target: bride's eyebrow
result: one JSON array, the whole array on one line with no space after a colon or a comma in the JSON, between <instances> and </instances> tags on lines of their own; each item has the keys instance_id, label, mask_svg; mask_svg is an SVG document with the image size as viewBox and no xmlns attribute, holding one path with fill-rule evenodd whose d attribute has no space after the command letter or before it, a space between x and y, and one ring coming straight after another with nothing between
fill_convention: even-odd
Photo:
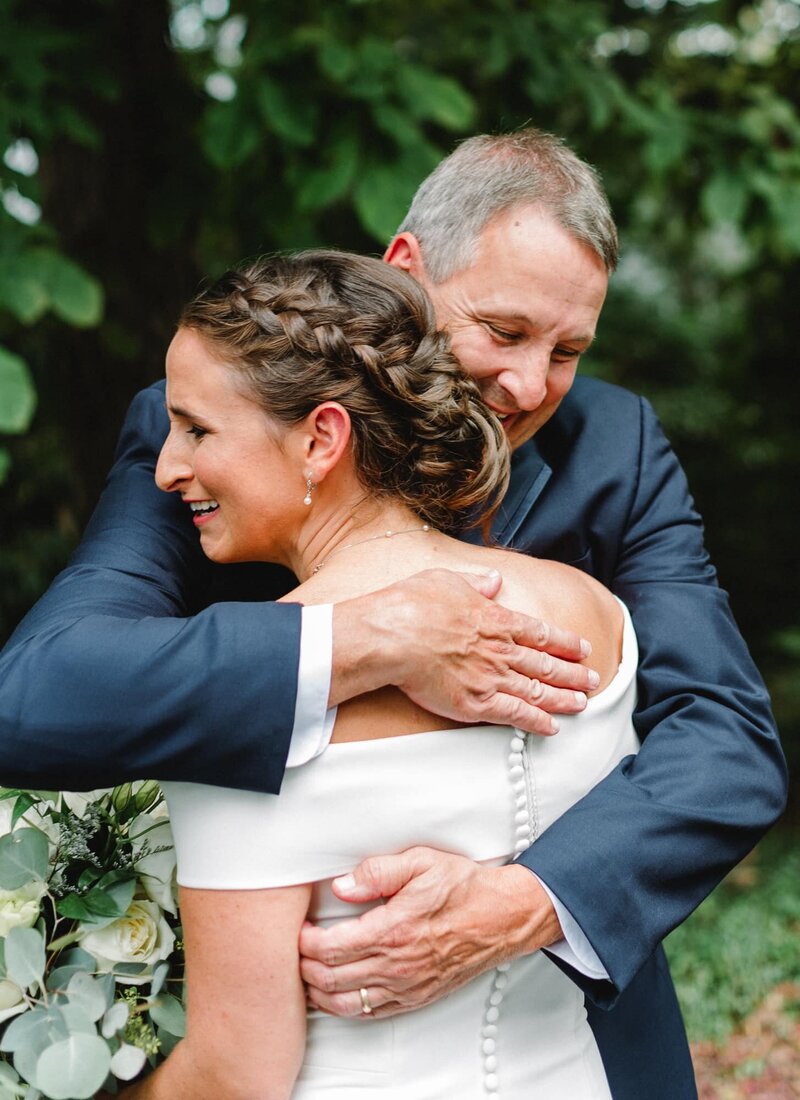
<instances>
[{"instance_id":1,"label":"bride's eyebrow","mask_svg":"<svg viewBox=\"0 0 800 1100\"><path fill-rule=\"evenodd\" d=\"M199 419L189 411L177 406L165 402L165 407L170 414L176 417L191 421Z\"/></svg>"}]
</instances>

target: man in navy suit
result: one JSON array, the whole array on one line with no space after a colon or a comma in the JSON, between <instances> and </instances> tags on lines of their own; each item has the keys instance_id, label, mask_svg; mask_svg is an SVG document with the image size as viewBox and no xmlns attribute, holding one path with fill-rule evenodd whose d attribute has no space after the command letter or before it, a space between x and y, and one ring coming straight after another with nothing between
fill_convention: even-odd
<instances>
[{"instance_id":1,"label":"man in navy suit","mask_svg":"<svg viewBox=\"0 0 800 1100\"><path fill-rule=\"evenodd\" d=\"M685 1039L660 944L758 839L784 808L785 770L767 698L703 549L701 526L678 464L646 402L605 383L574 379L579 356L591 343L616 255L616 235L605 198L591 170L554 138L530 131L466 142L424 183L386 256L425 285L460 357L505 425L514 452L512 483L493 530L500 542L585 568L623 598L631 609L641 649L637 726L644 746L555 824L512 867L484 869L456 856L424 850L368 861L338 885L349 900L386 895L391 900L356 921L303 932L304 974L314 1001L331 1012L356 1014L365 988L377 1015L414 1008L512 955L543 947L586 990L589 1013L616 1100L695 1096ZM588 674L564 658L578 655L574 638L536 639L538 628L490 604L497 581L429 574L334 610L263 604L289 586L278 571L263 567L215 567L204 560L180 502L156 491L152 479L155 458L167 429L162 384L138 395L128 416L107 488L73 561L20 626L0 659L0 778L24 786L97 786L138 774L277 791L283 770L325 749L331 723L320 716L328 704L391 681L433 710L471 721L503 721L548 733L546 711L581 707ZM465 636L475 638L476 652L461 667L456 657ZM537 656L519 644L536 640L545 651Z\"/></svg>"}]
</instances>

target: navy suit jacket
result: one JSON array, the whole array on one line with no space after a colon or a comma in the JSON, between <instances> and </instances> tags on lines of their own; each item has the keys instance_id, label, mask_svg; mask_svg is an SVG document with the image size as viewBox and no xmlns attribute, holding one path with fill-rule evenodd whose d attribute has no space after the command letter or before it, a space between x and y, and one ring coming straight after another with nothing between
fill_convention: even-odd
<instances>
[{"instance_id":1,"label":"navy suit jacket","mask_svg":"<svg viewBox=\"0 0 800 1100\"><path fill-rule=\"evenodd\" d=\"M636 724L643 747L546 831L522 858L570 909L603 961L612 981L599 983L571 974L584 991L616 1100L681 1100L696 1095L682 1025L659 943L688 915L777 818L784 806L787 775L767 697L703 548L702 529L682 472L646 401L597 380L578 379L552 420L513 456L511 486L493 527L500 542L589 571L627 603L636 627L641 654ZM159 493L153 481L154 462L167 430L162 382L135 397L106 489L72 562L20 625L0 656L0 782L20 787L88 789L139 776L279 791L293 723L301 615L298 606L268 603L293 585L286 572L271 566L214 566L202 556L195 531L176 496Z\"/></svg>"}]
</instances>

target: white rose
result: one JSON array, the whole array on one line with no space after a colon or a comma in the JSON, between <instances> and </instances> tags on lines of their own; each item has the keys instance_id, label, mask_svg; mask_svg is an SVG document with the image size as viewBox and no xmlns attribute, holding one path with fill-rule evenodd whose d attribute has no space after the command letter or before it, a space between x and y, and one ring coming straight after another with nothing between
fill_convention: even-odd
<instances>
[{"instance_id":1,"label":"white rose","mask_svg":"<svg viewBox=\"0 0 800 1100\"><path fill-rule=\"evenodd\" d=\"M177 915L176 857L170 824L166 816L166 806L162 803L151 813L139 814L131 824L129 834L133 848L135 868L142 887L149 898L173 916ZM150 854L139 857L145 846L151 850ZM163 846L166 850L159 852L152 851Z\"/></svg>"},{"instance_id":2,"label":"white rose","mask_svg":"<svg viewBox=\"0 0 800 1100\"><path fill-rule=\"evenodd\" d=\"M0 1023L28 1009L28 1003L23 1000L23 994L20 988L10 979L0 980Z\"/></svg>"},{"instance_id":3,"label":"white rose","mask_svg":"<svg viewBox=\"0 0 800 1100\"><path fill-rule=\"evenodd\" d=\"M150 980L155 964L168 957L174 946L175 937L160 908L155 902L137 899L131 903L125 916L96 931L86 930L80 941L80 946L95 958L99 973L111 972L117 964L143 964L148 968L140 974L120 976L120 980L133 984L142 984Z\"/></svg>"},{"instance_id":4,"label":"white rose","mask_svg":"<svg viewBox=\"0 0 800 1100\"><path fill-rule=\"evenodd\" d=\"M12 928L17 927L29 928L35 924L39 916L41 899L47 889L41 881L32 881L14 890L0 889L0 937L4 938Z\"/></svg>"}]
</instances>

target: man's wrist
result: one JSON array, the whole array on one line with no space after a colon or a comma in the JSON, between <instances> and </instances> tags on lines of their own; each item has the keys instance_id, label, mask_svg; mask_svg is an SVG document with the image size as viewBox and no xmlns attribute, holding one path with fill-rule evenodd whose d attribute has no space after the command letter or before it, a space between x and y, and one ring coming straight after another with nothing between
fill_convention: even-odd
<instances>
[{"instance_id":1,"label":"man's wrist","mask_svg":"<svg viewBox=\"0 0 800 1100\"><path fill-rule=\"evenodd\" d=\"M400 640L403 619L408 619L408 614L393 585L385 589L333 605L333 656L329 706L334 706L354 697L397 682L402 666L403 647Z\"/></svg>"},{"instance_id":2,"label":"man's wrist","mask_svg":"<svg viewBox=\"0 0 800 1100\"><path fill-rule=\"evenodd\" d=\"M515 957L537 951L561 940L563 933L553 903L537 878L525 867L519 864L511 864L497 869L498 881L505 905L509 911L508 927L510 955Z\"/></svg>"}]
</instances>

